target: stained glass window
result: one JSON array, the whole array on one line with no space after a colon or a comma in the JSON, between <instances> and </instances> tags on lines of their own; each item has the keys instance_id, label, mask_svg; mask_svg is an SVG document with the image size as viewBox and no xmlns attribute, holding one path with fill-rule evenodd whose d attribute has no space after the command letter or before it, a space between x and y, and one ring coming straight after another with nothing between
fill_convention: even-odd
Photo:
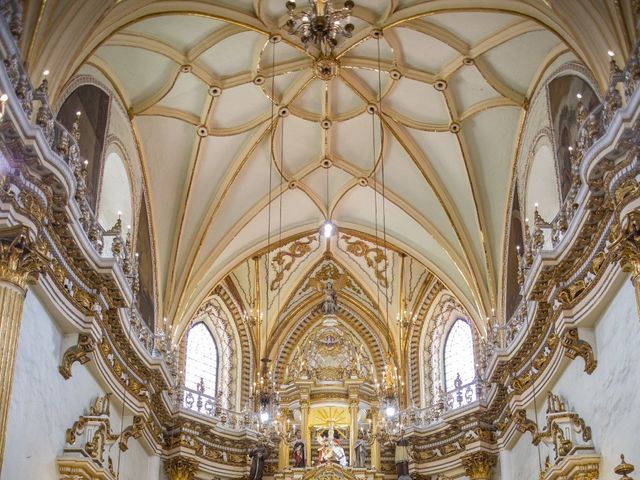
<instances>
[{"instance_id":1,"label":"stained glass window","mask_svg":"<svg viewBox=\"0 0 640 480\"><path fill-rule=\"evenodd\" d=\"M194 390L198 390L198 385L201 381L204 386L204 394L211 396L215 396L216 392L218 360L218 354L216 345L213 337L207 326L203 323L198 323L191 328L188 335L187 346L185 372L185 387Z\"/></svg>"},{"instance_id":2,"label":"stained glass window","mask_svg":"<svg viewBox=\"0 0 640 480\"><path fill-rule=\"evenodd\" d=\"M466 385L474 381L475 377L475 366L472 334L470 325L466 320L457 319L449 331L445 344L444 354L445 389L448 393L455 389L455 380L459 374L462 385Z\"/></svg>"}]
</instances>

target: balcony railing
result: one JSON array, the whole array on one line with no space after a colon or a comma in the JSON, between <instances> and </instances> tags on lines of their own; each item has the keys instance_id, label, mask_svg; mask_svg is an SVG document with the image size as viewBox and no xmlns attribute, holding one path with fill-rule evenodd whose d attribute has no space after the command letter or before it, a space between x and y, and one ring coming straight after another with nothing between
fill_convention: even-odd
<instances>
[{"instance_id":1,"label":"balcony railing","mask_svg":"<svg viewBox=\"0 0 640 480\"><path fill-rule=\"evenodd\" d=\"M236 431L249 430L256 426L256 419L254 413L248 409L242 412L238 412L222 407L222 402L219 396L214 396L208 395L199 389L195 390L181 385L176 391L174 395L174 401L179 409L183 411L199 414L213 420L214 424L220 427Z\"/></svg>"}]
</instances>

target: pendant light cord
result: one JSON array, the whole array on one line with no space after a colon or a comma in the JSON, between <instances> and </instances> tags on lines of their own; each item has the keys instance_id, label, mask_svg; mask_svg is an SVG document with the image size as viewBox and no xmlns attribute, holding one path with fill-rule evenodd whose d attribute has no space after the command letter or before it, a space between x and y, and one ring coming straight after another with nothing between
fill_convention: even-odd
<instances>
[{"instance_id":1,"label":"pendant light cord","mask_svg":"<svg viewBox=\"0 0 640 480\"><path fill-rule=\"evenodd\" d=\"M269 163L268 194L268 214L267 237L267 250L264 261L265 265L265 278L266 300L265 323L265 349L264 354L266 354L266 350L268 339L269 302L269 288L270 272L269 263L271 236L271 217L272 189L273 153L274 126L275 122L275 43L270 39L272 46L272 63L271 86L271 103L270 134ZM262 357L262 351L259 355ZM260 360L262 363L262 358Z\"/></svg>"},{"instance_id":2,"label":"pendant light cord","mask_svg":"<svg viewBox=\"0 0 640 480\"><path fill-rule=\"evenodd\" d=\"M381 64L381 59L380 38L377 38L377 56L378 78L378 112L380 124L380 137L381 141L380 150L381 177L382 187L382 215L383 245L385 252L384 260L385 264L385 280L387 276L388 262L386 255L387 246L386 225L386 202L385 169L382 140L382 131L383 127L382 120L382 109ZM389 299L388 290L389 284L388 279L385 282L385 310L387 333L387 341L389 352L391 349L391 338L389 320Z\"/></svg>"}]
</instances>

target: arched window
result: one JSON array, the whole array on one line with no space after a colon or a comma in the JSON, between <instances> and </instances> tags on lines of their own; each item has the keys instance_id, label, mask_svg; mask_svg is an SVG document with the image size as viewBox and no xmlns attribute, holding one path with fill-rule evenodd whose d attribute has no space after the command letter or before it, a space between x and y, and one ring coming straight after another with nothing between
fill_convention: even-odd
<instances>
[{"instance_id":1,"label":"arched window","mask_svg":"<svg viewBox=\"0 0 640 480\"><path fill-rule=\"evenodd\" d=\"M115 152L110 152L105 159L101 190L99 200L99 205L98 218L101 225L106 229L110 229L115 223L118 218L118 212L121 216L123 232L126 232L127 226L132 226L132 198L130 182L126 167L120 155Z\"/></svg>"},{"instance_id":2,"label":"arched window","mask_svg":"<svg viewBox=\"0 0 640 480\"><path fill-rule=\"evenodd\" d=\"M185 388L200 392L202 387L204 387L204 393L209 396L215 396L216 392L218 373L218 352L216 344L212 335L209 329L204 323L200 322L193 326L188 333L187 342L185 372Z\"/></svg>"},{"instance_id":3,"label":"arched window","mask_svg":"<svg viewBox=\"0 0 640 480\"><path fill-rule=\"evenodd\" d=\"M457 406L461 406L474 401L476 396L475 387L475 364L473 346L473 338L470 324L466 320L458 319L454 323L450 329L445 342L444 349L444 382L445 390L448 394L452 394L452 399Z\"/></svg>"}]
</instances>

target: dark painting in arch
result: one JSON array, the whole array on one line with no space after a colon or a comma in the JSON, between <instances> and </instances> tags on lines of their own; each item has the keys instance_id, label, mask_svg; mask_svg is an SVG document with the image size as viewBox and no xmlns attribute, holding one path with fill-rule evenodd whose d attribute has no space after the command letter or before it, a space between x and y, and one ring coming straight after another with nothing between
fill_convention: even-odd
<instances>
[{"instance_id":1,"label":"dark painting in arch","mask_svg":"<svg viewBox=\"0 0 640 480\"><path fill-rule=\"evenodd\" d=\"M553 79L548 85L550 112L553 123L553 128L556 150L555 154L562 202L566 199L571 187L571 163L568 148L576 143L579 126L576 120L577 95L581 93L583 102L587 112L591 112L599 103L597 96L589 84L581 78L575 75L563 75Z\"/></svg>"},{"instance_id":2,"label":"dark painting in arch","mask_svg":"<svg viewBox=\"0 0 640 480\"><path fill-rule=\"evenodd\" d=\"M505 290L506 294L505 303L505 308L506 318L509 319L513 316L521 300L520 287L518 283L518 246L522 252L524 243L523 238L523 227L519 202L518 186L515 184L513 200L511 209L508 236L506 284Z\"/></svg>"},{"instance_id":3,"label":"dark painting in arch","mask_svg":"<svg viewBox=\"0 0 640 480\"><path fill-rule=\"evenodd\" d=\"M90 204L95 213L99 189L100 177L102 173L103 152L106 139L110 100L109 95L98 87L91 85L82 85L72 92L66 99L59 110L57 118L70 132L76 119L76 113L81 112L79 124L80 138L80 153L82 160L88 160L87 171L87 183Z\"/></svg>"},{"instance_id":4,"label":"dark painting in arch","mask_svg":"<svg viewBox=\"0 0 640 480\"><path fill-rule=\"evenodd\" d=\"M139 276L140 286L137 300L138 304L138 309L145 323L153 330L155 321L154 284L153 267L152 246L149 221L147 211L147 206L146 195L142 195L136 242L136 249L139 255Z\"/></svg>"}]
</instances>

